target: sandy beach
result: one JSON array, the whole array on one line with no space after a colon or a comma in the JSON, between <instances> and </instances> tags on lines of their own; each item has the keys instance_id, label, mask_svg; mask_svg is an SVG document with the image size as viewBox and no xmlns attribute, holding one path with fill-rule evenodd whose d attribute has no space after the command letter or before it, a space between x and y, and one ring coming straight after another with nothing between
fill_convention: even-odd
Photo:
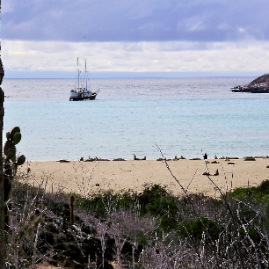
<instances>
[{"instance_id":1,"label":"sandy beach","mask_svg":"<svg viewBox=\"0 0 269 269\"><path fill-rule=\"evenodd\" d=\"M125 191L135 191L140 192L144 189L145 185L158 184L165 187L175 195L183 194L180 183L188 193L204 193L205 195L218 196L215 186L212 181L223 191L233 189L237 187L257 186L264 180L268 179L269 175L269 158L255 158L255 161L247 161L244 159L230 159L219 159L197 160L181 159L174 161L166 161L171 171L180 184L178 184L167 168L164 161L150 160L102 161L85 162L79 161L62 162L58 161L34 162L28 164L30 168L27 179L27 183L37 186L42 182L47 182L46 190L55 192L57 190L79 193L86 196L102 191L111 189L116 192ZM19 169L18 174L27 174L27 163ZM209 172L210 176L202 175ZM215 176L217 169L219 174Z\"/></svg>"}]
</instances>

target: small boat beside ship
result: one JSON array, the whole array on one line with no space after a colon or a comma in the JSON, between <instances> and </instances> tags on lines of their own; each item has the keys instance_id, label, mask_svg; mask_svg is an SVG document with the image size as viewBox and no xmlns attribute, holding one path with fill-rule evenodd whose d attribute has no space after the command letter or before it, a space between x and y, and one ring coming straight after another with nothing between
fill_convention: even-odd
<instances>
[{"instance_id":1,"label":"small boat beside ship","mask_svg":"<svg viewBox=\"0 0 269 269\"><path fill-rule=\"evenodd\" d=\"M100 90L99 88L97 91L92 91L90 86L88 84L87 72L86 67L86 60L85 63L85 76L83 80L81 77L81 72L79 69L79 61L77 57L77 84L74 89L73 88L70 92L69 101L74 101L91 100L95 100L97 95Z\"/></svg>"}]
</instances>

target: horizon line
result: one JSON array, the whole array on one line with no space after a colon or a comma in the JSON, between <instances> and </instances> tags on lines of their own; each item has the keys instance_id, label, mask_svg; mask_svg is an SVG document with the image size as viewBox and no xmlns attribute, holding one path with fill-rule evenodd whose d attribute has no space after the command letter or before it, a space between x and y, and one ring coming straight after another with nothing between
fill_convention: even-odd
<instances>
[{"instance_id":1,"label":"horizon line","mask_svg":"<svg viewBox=\"0 0 269 269\"><path fill-rule=\"evenodd\" d=\"M227 71L215 72L204 71L200 72L121 72L113 71L101 72L95 71L97 72L88 72L89 79L122 78L177 78L214 77L249 77L260 76L267 73L265 71L245 72L234 71L230 72ZM76 77L74 72L48 71L14 71L6 70L4 79L43 79L73 79Z\"/></svg>"}]
</instances>

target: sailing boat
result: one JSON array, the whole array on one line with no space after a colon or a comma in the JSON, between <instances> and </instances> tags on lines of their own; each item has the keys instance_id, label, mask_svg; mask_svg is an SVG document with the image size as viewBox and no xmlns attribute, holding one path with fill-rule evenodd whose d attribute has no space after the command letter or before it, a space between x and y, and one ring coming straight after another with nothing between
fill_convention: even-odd
<instances>
[{"instance_id":1,"label":"sailing boat","mask_svg":"<svg viewBox=\"0 0 269 269\"><path fill-rule=\"evenodd\" d=\"M90 100L95 100L95 99L97 95L98 91L93 92L88 85L86 61L85 59L85 78L83 83L83 81L80 77L81 72L79 69L79 60L77 57L77 86L73 89L70 92L70 94L69 101L73 101ZM84 82L84 86L83 84Z\"/></svg>"}]
</instances>

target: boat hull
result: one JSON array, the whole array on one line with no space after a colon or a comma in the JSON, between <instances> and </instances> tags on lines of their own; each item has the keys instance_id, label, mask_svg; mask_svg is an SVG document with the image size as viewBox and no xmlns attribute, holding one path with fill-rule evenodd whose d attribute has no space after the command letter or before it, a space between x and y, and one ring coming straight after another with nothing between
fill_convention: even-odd
<instances>
[{"instance_id":1,"label":"boat hull","mask_svg":"<svg viewBox=\"0 0 269 269\"><path fill-rule=\"evenodd\" d=\"M95 96L85 97L70 97L69 100L72 101L76 101L91 100L95 100L96 98L96 94Z\"/></svg>"},{"instance_id":2,"label":"boat hull","mask_svg":"<svg viewBox=\"0 0 269 269\"><path fill-rule=\"evenodd\" d=\"M69 96L69 101L76 101L91 100L95 100L97 95L97 93L93 93L87 92L78 93L74 91L71 91L70 98Z\"/></svg>"}]
</instances>

